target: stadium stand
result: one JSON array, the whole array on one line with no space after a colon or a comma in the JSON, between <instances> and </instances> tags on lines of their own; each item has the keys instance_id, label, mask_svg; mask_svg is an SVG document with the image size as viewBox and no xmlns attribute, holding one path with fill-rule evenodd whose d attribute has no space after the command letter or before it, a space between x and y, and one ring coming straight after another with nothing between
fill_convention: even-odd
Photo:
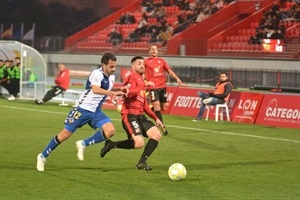
<instances>
[{"instance_id":1,"label":"stadium stand","mask_svg":"<svg viewBox=\"0 0 300 200\"><path fill-rule=\"evenodd\" d=\"M283 4L282 3L278 9L278 12L272 12L274 5L278 3L275 1L266 6L255 14L254 12L251 16L237 24L232 28L227 31L227 35L225 39L218 41L221 44L215 44L211 45L208 51L208 55L234 55L238 56L271 57L278 57L295 58L299 57L299 53L300 45L299 41L300 37L299 24L299 18L294 18L284 19L284 15L287 13L292 13L294 9L294 11L298 12L297 16L299 17L299 13L300 9L295 6L287 6L287 2ZM271 22L273 16L279 18L276 24L274 24L272 29L282 29L281 32L285 32L282 38L276 38L275 35L278 36L278 34L271 34L275 37L266 38L266 36L261 36L267 39L281 39L275 42L282 44L275 44L279 46L282 45L284 51L279 53L277 52L275 53L269 52L261 41L254 43L252 39L256 39L256 35L261 29L262 35L266 35L264 25L264 18L270 18ZM247 24L249 27L237 28L242 26L242 24ZM252 18L252 22L248 20ZM261 16L258 18L254 16ZM264 42L266 40L260 39ZM223 48L218 48L221 46Z\"/></svg>"},{"instance_id":2,"label":"stadium stand","mask_svg":"<svg viewBox=\"0 0 300 200\"><path fill-rule=\"evenodd\" d=\"M232 2L228 5L224 4L222 8L214 12L210 10L211 14L207 15L203 21L196 22L192 20L181 30L170 38L168 38L166 44L161 41L157 41L161 47L161 53L171 55L180 55L180 49L183 44L186 50L186 55L234 56L254 56L295 58L299 57L299 51L300 47L298 38L300 38L299 19L288 20L284 20L285 38L283 45L283 52L277 53L267 52L262 45L249 43L250 38L256 36L258 28L261 28L261 22L265 13L274 7L274 1L268 0L262 0L258 1L242 1ZM139 23L144 18L145 12L144 8L140 1L131 1L133 2L93 25L66 39L66 46L65 51L96 52L101 52L109 50L115 53L143 53L147 50L149 43L156 39L150 33L146 34L140 34L137 40L132 40L131 35L134 31L138 31L140 27ZM163 7L165 11L166 23L171 25L175 33L180 20L179 16L185 15L191 11L182 10L182 5L177 5L173 4ZM126 12L131 12L135 19L135 23L129 24L118 24L119 18ZM293 9L298 13L300 9L298 6L287 1L280 5L280 12L287 13ZM112 43L109 40L109 35L114 29L120 32L122 36L122 42ZM161 19L151 15L154 13L149 11L146 15L148 26L158 25ZM190 0L188 7L199 6L196 1ZM219 1L200 1L207 3L212 7Z\"/></svg>"}]
</instances>

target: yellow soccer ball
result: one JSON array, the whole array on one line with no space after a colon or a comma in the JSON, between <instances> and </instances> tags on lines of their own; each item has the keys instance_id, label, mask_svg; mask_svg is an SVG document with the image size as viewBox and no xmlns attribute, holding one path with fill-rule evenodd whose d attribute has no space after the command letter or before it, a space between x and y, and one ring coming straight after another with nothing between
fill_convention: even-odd
<instances>
[{"instance_id":1,"label":"yellow soccer ball","mask_svg":"<svg viewBox=\"0 0 300 200\"><path fill-rule=\"evenodd\" d=\"M171 180L176 181L177 181L181 180L185 178L187 174L187 170L186 170L185 166L180 163L175 163L173 164L169 167L168 174Z\"/></svg>"}]
</instances>

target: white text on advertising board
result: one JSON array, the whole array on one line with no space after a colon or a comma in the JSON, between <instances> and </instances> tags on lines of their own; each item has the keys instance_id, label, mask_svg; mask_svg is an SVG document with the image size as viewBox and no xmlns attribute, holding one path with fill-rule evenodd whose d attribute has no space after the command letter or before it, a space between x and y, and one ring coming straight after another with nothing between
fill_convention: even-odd
<instances>
[{"instance_id":1,"label":"white text on advertising board","mask_svg":"<svg viewBox=\"0 0 300 200\"><path fill-rule=\"evenodd\" d=\"M200 106L200 100L202 100L198 97L184 96L178 96L174 104L174 106L181 107L186 107L195 108L195 107L199 108Z\"/></svg>"}]
</instances>

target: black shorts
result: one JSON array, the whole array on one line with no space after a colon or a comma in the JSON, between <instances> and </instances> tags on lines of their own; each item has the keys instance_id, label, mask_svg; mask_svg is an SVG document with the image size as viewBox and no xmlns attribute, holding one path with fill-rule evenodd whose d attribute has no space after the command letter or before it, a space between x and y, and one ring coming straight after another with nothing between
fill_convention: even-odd
<instances>
[{"instance_id":1,"label":"black shorts","mask_svg":"<svg viewBox=\"0 0 300 200\"><path fill-rule=\"evenodd\" d=\"M166 103L167 101L166 88L160 88L158 89L151 89L150 92L150 98L151 102L153 102L158 101L162 103Z\"/></svg>"},{"instance_id":2,"label":"black shorts","mask_svg":"<svg viewBox=\"0 0 300 200\"><path fill-rule=\"evenodd\" d=\"M155 125L153 122L144 115L137 115L129 114L127 115L122 115L122 123L123 127L127 134L128 138L132 138L131 137L132 134L137 135L143 135L144 137L148 137L146 133L147 131Z\"/></svg>"}]
</instances>

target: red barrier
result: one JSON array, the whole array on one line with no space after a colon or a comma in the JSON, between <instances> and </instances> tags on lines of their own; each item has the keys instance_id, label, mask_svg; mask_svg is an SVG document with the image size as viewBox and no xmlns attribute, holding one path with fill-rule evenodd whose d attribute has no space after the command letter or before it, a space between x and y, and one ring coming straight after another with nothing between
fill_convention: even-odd
<instances>
[{"instance_id":1,"label":"red barrier","mask_svg":"<svg viewBox=\"0 0 300 200\"><path fill-rule=\"evenodd\" d=\"M233 92L230 97L229 101L228 102L228 107L233 110L231 117L231 121L237 122L248 123L255 123L255 120L258 114L261 104L263 100L264 94L260 93L238 92Z\"/></svg>"},{"instance_id":2,"label":"red barrier","mask_svg":"<svg viewBox=\"0 0 300 200\"><path fill-rule=\"evenodd\" d=\"M179 89L179 87L167 87L167 104L166 109L161 113L165 114L169 114L172 107L174 103L175 98Z\"/></svg>"},{"instance_id":3,"label":"red barrier","mask_svg":"<svg viewBox=\"0 0 300 200\"><path fill-rule=\"evenodd\" d=\"M179 88L175 97L173 97L173 101L171 109L169 112L169 114L175 115L186 116L196 117L199 111L200 107L201 100L199 96L197 96L197 91L198 93L199 89L191 88ZM201 91L205 92L212 91L210 90L202 90L201 88ZM169 87L166 89L169 90Z\"/></svg>"},{"instance_id":4,"label":"red barrier","mask_svg":"<svg viewBox=\"0 0 300 200\"><path fill-rule=\"evenodd\" d=\"M264 98L263 102L261 106L260 111L257 117L256 124L275 126L283 127L296 128L300 129L300 96L283 95L277 94L266 94Z\"/></svg>"},{"instance_id":5,"label":"red barrier","mask_svg":"<svg viewBox=\"0 0 300 200\"><path fill-rule=\"evenodd\" d=\"M230 119L235 122L250 123L282 127L295 128L300 128L300 95L296 96L277 94L269 94L245 92L232 92L227 104L229 109ZM182 116L196 117L199 111L201 103L201 99L197 95L198 91L206 92L213 91L213 89L181 88L183 87L167 87L167 100L168 104L167 109L162 113L167 114ZM108 100L106 105L102 105L106 108L115 108ZM209 119L214 119L215 110L213 106L213 111L209 115ZM206 111L203 116L206 117Z\"/></svg>"}]
</instances>

